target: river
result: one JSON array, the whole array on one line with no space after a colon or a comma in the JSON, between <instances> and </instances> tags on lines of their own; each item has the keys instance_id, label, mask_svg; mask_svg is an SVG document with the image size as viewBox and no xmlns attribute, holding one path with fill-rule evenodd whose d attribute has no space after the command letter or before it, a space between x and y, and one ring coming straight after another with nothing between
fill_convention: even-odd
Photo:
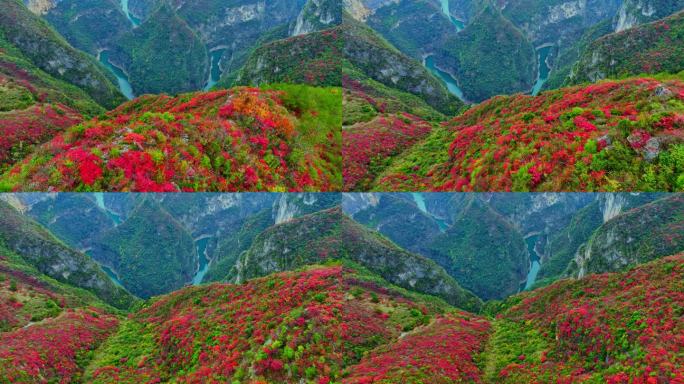
<instances>
[{"instance_id":1,"label":"river","mask_svg":"<svg viewBox=\"0 0 684 384\"><path fill-rule=\"evenodd\" d=\"M119 68L110 63L109 58L109 53L106 51L102 51L98 56L99 61L108 69L114 74L117 79L118 84L119 88L122 93L127 99L131 100L135 97L130 83L126 74Z\"/></svg>"},{"instance_id":2,"label":"river","mask_svg":"<svg viewBox=\"0 0 684 384\"><path fill-rule=\"evenodd\" d=\"M457 31L462 31L465 27L465 26L464 22L460 20L455 18L450 12L449 0L441 0L442 11L452 22L456 27Z\"/></svg>"},{"instance_id":3,"label":"river","mask_svg":"<svg viewBox=\"0 0 684 384\"><path fill-rule=\"evenodd\" d=\"M140 24L140 20L135 17L130 13L128 5L129 1L130 0L121 0L121 8L123 12L129 20L132 23L134 27L138 26Z\"/></svg>"},{"instance_id":4,"label":"river","mask_svg":"<svg viewBox=\"0 0 684 384\"><path fill-rule=\"evenodd\" d=\"M539 94L543 86L548 79L550 71L551 70L548 65L547 60L551 50L552 46L545 46L537 50L538 55L539 69L537 80L532 90L532 95L535 96Z\"/></svg>"},{"instance_id":5,"label":"river","mask_svg":"<svg viewBox=\"0 0 684 384\"><path fill-rule=\"evenodd\" d=\"M208 270L209 262L206 248L210 239L209 237L198 239L195 243L198 255L198 270L192 280L192 285L197 285L201 284L204 277Z\"/></svg>"},{"instance_id":6,"label":"river","mask_svg":"<svg viewBox=\"0 0 684 384\"><path fill-rule=\"evenodd\" d=\"M540 262L540 258L535 249L535 245L539 236L537 235L533 235L526 238L525 240L530 257L531 263L531 267L528 273L526 281L523 289L527 290L531 289L535 282L541 265Z\"/></svg>"},{"instance_id":7,"label":"river","mask_svg":"<svg viewBox=\"0 0 684 384\"><path fill-rule=\"evenodd\" d=\"M436 67L433 56L426 56L424 63L425 67L439 79L443 81L447 87L448 91L456 96L461 100L465 101L465 97L462 91L458 86L457 82L450 74L443 71Z\"/></svg>"},{"instance_id":8,"label":"river","mask_svg":"<svg viewBox=\"0 0 684 384\"><path fill-rule=\"evenodd\" d=\"M434 217L431 213L428 212L426 206L423 194L421 193L411 193L413 199L419 209L424 213L436 221L441 232L445 232L449 226L445 220Z\"/></svg>"},{"instance_id":9,"label":"river","mask_svg":"<svg viewBox=\"0 0 684 384\"><path fill-rule=\"evenodd\" d=\"M112 220L117 225L122 224L123 220L120 215L112 211L105 206L104 197L104 192L96 192L92 194L95 196L95 200L98 207L102 209Z\"/></svg>"},{"instance_id":10,"label":"river","mask_svg":"<svg viewBox=\"0 0 684 384\"><path fill-rule=\"evenodd\" d=\"M123 285L116 274L108 267L103 265L100 265L101 269L105 272L116 285L123 287Z\"/></svg>"},{"instance_id":11,"label":"river","mask_svg":"<svg viewBox=\"0 0 684 384\"><path fill-rule=\"evenodd\" d=\"M219 80L221 75L220 60L225 50L221 49L210 52L210 66L209 77L203 91L209 91Z\"/></svg>"}]
</instances>

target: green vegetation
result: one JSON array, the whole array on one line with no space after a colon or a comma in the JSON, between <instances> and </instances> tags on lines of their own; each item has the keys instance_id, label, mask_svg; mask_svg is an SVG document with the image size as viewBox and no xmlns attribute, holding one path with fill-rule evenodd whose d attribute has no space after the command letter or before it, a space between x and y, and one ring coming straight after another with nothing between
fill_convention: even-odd
<instances>
[{"instance_id":1,"label":"green vegetation","mask_svg":"<svg viewBox=\"0 0 684 384\"><path fill-rule=\"evenodd\" d=\"M102 234L94 243L90 254L105 265L111 265L121 278L122 284L132 293L145 298L179 289L190 281L196 269L198 257L192 238L187 232L175 219L162 209L151 199L143 199L125 222Z\"/></svg>"},{"instance_id":2,"label":"green vegetation","mask_svg":"<svg viewBox=\"0 0 684 384\"><path fill-rule=\"evenodd\" d=\"M678 73L684 69L684 11L655 22L638 26L621 32L608 35L601 38L589 45L573 69L569 82L573 84L599 80L605 78L622 78L631 76L664 73Z\"/></svg>"},{"instance_id":3,"label":"green vegetation","mask_svg":"<svg viewBox=\"0 0 684 384\"><path fill-rule=\"evenodd\" d=\"M537 72L536 54L533 46L518 28L501 15L500 11L493 5L487 5L468 25L462 32L446 41L442 50L437 50L436 61L439 66L454 75L468 100L479 102L496 95L528 91L533 86Z\"/></svg>"},{"instance_id":4,"label":"green vegetation","mask_svg":"<svg viewBox=\"0 0 684 384\"><path fill-rule=\"evenodd\" d=\"M129 308L136 300L130 293L115 285L96 263L85 255L66 246L40 225L22 215L11 206L3 201L0 201L0 240L8 250L18 255L26 262L39 271L61 282L92 291L96 295L109 304L118 308Z\"/></svg>"},{"instance_id":5,"label":"green vegetation","mask_svg":"<svg viewBox=\"0 0 684 384\"><path fill-rule=\"evenodd\" d=\"M175 12L169 5L163 5L140 26L122 36L116 43L117 47L110 56L112 63L123 67L129 76L135 95L150 93L156 94L163 92L173 94L201 89L207 77L208 69L208 54L204 44L192 29Z\"/></svg>"},{"instance_id":6,"label":"green vegetation","mask_svg":"<svg viewBox=\"0 0 684 384\"><path fill-rule=\"evenodd\" d=\"M437 236L429 245L429 255L447 270L458 282L484 300L504 298L519 291L520 283L526 278L529 257L525 243L519 232L507 221L476 198L471 198L464 208L455 219L453 225L444 233Z\"/></svg>"},{"instance_id":7,"label":"green vegetation","mask_svg":"<svg viewBox=\"0 0 684 384\"><path fill-rule=\"evenodd\" d=\"M72 84L79 87L105 108L112 108L125 100L113 83L114 77L110 74L92 57L73 48L44 21L39 17L31 13L20 0L1 0L0 5L4 10L0 15L0 31L8 42L13 45L29 60L37 67L58 79Z\"/></svg>"}]
</instances>

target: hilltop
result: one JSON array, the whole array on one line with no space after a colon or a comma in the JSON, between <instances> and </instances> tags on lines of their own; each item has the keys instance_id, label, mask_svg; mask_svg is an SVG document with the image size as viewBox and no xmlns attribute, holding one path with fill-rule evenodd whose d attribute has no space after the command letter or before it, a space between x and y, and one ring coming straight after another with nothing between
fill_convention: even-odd
<instances>
[{"instance_id":1,"label":"hilltop","mask_svg":"<svg viewBox=\"0 0 684 384\"><path fill-rule=\"evenodd\" d=\"M174 97L163 95L141 97L105 114L70 128L36 150L2 176L2 190L46 190L51 189L77 191L97 190L110 191L200 191L309 190L326 191L339 189L341 183L338 127L341 119L340 90L335 88L316 88L293 85L276 85L262 89L241 87L205 93L184 94Z\"/></svg>"}]
</instances>

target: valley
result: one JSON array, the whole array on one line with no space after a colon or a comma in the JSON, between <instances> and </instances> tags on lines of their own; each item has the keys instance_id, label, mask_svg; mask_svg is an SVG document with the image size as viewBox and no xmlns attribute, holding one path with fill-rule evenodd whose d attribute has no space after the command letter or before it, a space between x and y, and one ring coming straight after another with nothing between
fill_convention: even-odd
<instances>
[{"instance_id":1,"label":"valley","mask_svg":"<svg viewBox=\"0 0 684 384\"><path fill-rule=\"evenodd\" d=\"M660 384L682 376L683 362L677 351L684 325L681 320L684 236L684 197L678 194L452 194L446 193L242 194L3 194L0 199L0 374L9 380L32 383L36 377L91 383L211 381L285 383L443 382L520 383L532 378L545 383L560 378L570 383L589 380L621 383L653 377ZM536 269L561 256L565 245L544 238L579 236L578 224L590 228L591 236L576 240L578 256L586 246L593 249L579 276L571 259L566 270L535 283ZM99 260L119 264L117 275L102 267L100 288L56 273L37 255L62 246L61 262L83 268ZM185 260L180 284L140 298L115 299L111 292L138 292L153 276L163 282L176 280L175 257ZM492 295L481 287L512 288L495 299L482 299L460 285L473 286L480 296ZM444 251L472 273L465 278L443 262ZM458 250L471 248L474 243L488 248L477 256L460 258ZM86 244L93 248L85 256L63 244ZM231 260L224 279L205 279ZM594 223L586 211L605 212L605 219ZM106 211L116 212L124 221L116 224ZM147 263L161 253L165 262ZM613 263L616 254L628 264ZM240 247L236 259L228 252ZM521 273L505 274L506 267ZM226 239L226 249L215 239ZM103 249L118 250L116 257Z\"/></svg>"},{"instance_id":2,"label":"valley","mask_svg":"<svg viewBox=\"0 0 684 384\"><path fill-rule=\"evenodd\" d=\"M98 59L116 78L119 89L124 96L129 100L131 100L135 98L132 87L129 81L128 76L124 73L122 69L113 65L109 60L109 55L108 51L103 51L98 54Z\"/></svg>"}]
</instances>

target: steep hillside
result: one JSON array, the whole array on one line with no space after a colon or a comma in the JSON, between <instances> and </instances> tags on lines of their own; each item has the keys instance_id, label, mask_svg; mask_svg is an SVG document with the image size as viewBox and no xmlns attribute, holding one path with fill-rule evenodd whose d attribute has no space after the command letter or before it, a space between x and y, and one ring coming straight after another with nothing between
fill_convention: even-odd
<instances>
[{"instance_id":1,"label":"steep hillside","mask_svg":"<svg viewBox=\"0 0 684 384\"><path fill-rule=\"evenodd\" d=\"M34 267L26 263L25 258L7 249L4 245L0 246L0 383L29 383L69 381L78 381L90 357L91 350L95 349L116 327L118 320L110 314L116 312L113 308L105 304L91 292L53 279L41 273Z\"/></svg>"},{"instance_id":2,"label":"steep hillside","mask_svg":"<svg viewBox=\"0 0 684 384\"><path fill-rule=\"evenodd\" d=\"M30 10L44 18L50 24L75 47L96 56L100 50L111 46L115 39L133 27L132 23L126 18L121 8L121 2L113 0L29 0L25 2Z\"/></svg>"},{"instance_id":3,"label":"steep hillside","mask_svg":"<svg viewBox=\"0 0 684 384\"><path fill-rule=\"evenodd\" d=\"M684 84L680 78L639 78L619 81L610 81L547 92L537 97L524 96L496 97L451 120L442 128L434 130L428 138L408 151L379 177L373 188L389 190L514 191L614 191L651 190L668 191L684 189L683 131L684 123Z\"/></svg>"},{"instance_id":4,"label":"steep hillside","mask_svg":"<svg viewBox=\"0 0 684 384\"><path fill-rule=\"evenodd\" d=\"M425 246L429 249L424 253L438 263L465 288L471 291L484 300L504 298L519 291L520 284L524 281L529 269L529 255L523 238L510 223L476 198L472 198L460 214L455 220L453 225Z\"/></svg>"},{"instance_id":5,"label":"steep hillside","mask_svg":"<svg viewBox=\"0 0 684 384\"><path fill-rule=\"evenodd\" d=\"M343 173L344 191L367 191L375 179L396 157L428 135L432 130L432 125L418 117L405 113L393 115L381 115L368 122L358 123L342 131L343 146L342 150L344 166Z\"/></svg>"},{"instance_id":6,"label":"steep hillside","mask_svg":"<svg viewBox=\"0 0 684 384\"><path fill-rule=\"evenodd\" d=\"M462 32L446 40L443 46L436 51L436 58L439 68L454 75L467 100L480 102L496 95L526 92L533 87L537 70L534 48L523 33L513 24L501 15L500 11L493 5L488 5L474 17Z\"/></svg>"},{"instance_id":7,"label":"steep hillside","mask_svg":"<svg viewBox=\"0 0 684 384\"><path fill-rule=\"evenodd\" d=\"M249 249L256 237L268 228L276 224L285 223L299 217L338 206L341 202L342 194L334 193L291 193L277 196L271 206L248 216L230 231L225 231L218 236L219 237L213 258L203 282L225 281L231 270L235 265L241 253Z\"/></svg>"},{"instance_id":8,"label":"steep hillside","mask_svg":"<svg viewBox=\"0 0 684 384\"><path fill-rule=\"evenodd\" d=\"M673 73L677 73L684 70L684 11L667 18L648 24L641 25L621 32L605 36L594 42L589 46L573 69L569 82L574 84L600 80L607 78L616 78L641 74Z\"/></svg>"},{"instance_id":9,"label":"steep hillside","mask_svg":"<svg viewBox=\"0 0 684 384\"><path fill-rule=\"evenodd\" d=\"M613 21L615 31L619 32L633 27L640 24L650 22L664 18L683 9L684 7L684 1L680 0L623 0L619 10Z\"/></svg>"},{"instance_id":10,"label":"steep hillside","mask_svg":"<svg viewBox=\"0 0 684 384\"><path fill-rule=\"evenodd\" d=\"M373 232L354 222L343 214L340 209L338 208L302 217L270 228L255 238L249 250L241 254L229 276L231 280L240 282L252 277L262 276L275 272L293 269L327 260L347 260L358 264L399 286L416 291L441 297L453 305L469 310L477 310L481 302L476 296L460 287L443 269L427 258L405 251L377 233Z\"/></svg>"},{"instance_id":11,"label":"steep hillside","mask_svg":"<svg viewBox=\"0 0 684 384\"><path fill-rule=\"evenodd\" d=\"M429 105L444 113L456 113L464 104L448 92L445 86L441 83L416 61L402 53L370 28L349 17L345 17L342 26L342 38L344 42L344 59L345 63L343 73L350 79L368 87L375 88L375 92L382 92L382 87L373 86L373 81L400 92L416 95Z\"/></svg>"},{"instance_id":12,"label":"steep hillside","mask_svg":"<svg viewBox=\"0 0 684 384\"><path fill-rule=\"evenodd\" d=\"M409 200L399 195L389 194L373 195L377 199L372 204L355 212L347 204L343 205L345 212L358 222L381 233L398 245L412 252L420 252L424 250L424 245L428 243L441 233L442 225L429 213L421 211L414 201ZM345 201L353 196L345 195Z\"/></svg>"},{"instance_id":13,"label":"steep hillside","mask_svg":"<svg viewBox=\"0 0 684 384\"><path fill-rule=\"evenodd\" d=\"M91 57L73 48L44 21L32 13L18 0L2 0L1 4L3 11L0 15L0 30L7 41L21 51L23 55L39 68L58 79L74 84L90 95L93 99L106 108L113 108L125 100L123 96L112 83L114 78Z\"/></svg>"},{"instance_id":14,"label":"steep hillside","mask_svg":"<svg viewBox=\"0 0 684 384\"><path fill-rule=\"evenodd\" d=\"M0 182L0 190L44 190L51 189L77 191L97 190L112 191L170 191L335 190L341 188L340 122L341 118L340 91L335 88L315 88L291 85L278 85L267 89L237 88L207 93L186 94L174 98L167 96L143 96L102 116L71 128L36 150L31 156L5 173Z\"/></svg>"},{"instance_id":15,"label":"steep hillside","mask_svg":"<svg viewBox=\"0 0 684 384\"><path fill-rule=\"evenodd\" d=\"M135 298L122 288L117 286L101 269L99 265L83 254L68 247L55 238L52 234L35 222L22 215L6 202L0 200L0 239L7 250L16 254L27 264L31 265L37 270L59 281L91 291L101 299L114 307L123 308L128 308L135 302Z\"/></svg>"},{"instance_id":16,"label":"steep hillside","mask_svg":"<svg viewBox=\"0 0 684 384\"><path fill-rule=\"evenodd\" d=\"M0 33L0 172L25 156L37 145L45 142L65 129L84 120L82 114L95 114L104 110L80 89L52 77L35 66L15 47L8 42Z\"/></svg>"},{"instance_id":17,"label":"steep hillside","mask_svg":"<svg viewBox=\"0 0 684 384\"><path fill-rule=\"evenodd\" d=\"M74 382L79 381L88 357L116 328L118 321L115 317L90 308L83 309L69 309L54 318L46 319L32 325L9 332L0 332L0 373L4 382L13 383Z\"/></svg>"},{"instance_id":18,"label":"steep hillside","mask_svg":"<svg viewBox=\"0 0 684 384\"><path fill-rule=\"evenodd\" d=\"M374 348L385 345L393 349L404 348L409 340L428 339L435 332L446 329L452 347L458 336L481 338L487 327L479 318L457 313L439 315L449 307L439 301L422 297L389 286L380 279L340 266L315 266L296 272L279 273L239 285L214 284L205 287L191 288L160 298L125 322L117 334L104 345L85 377L93 383L137 382L141 379L184 382L237 381L272 383L291 383L306 382L329 383L347 380L360 383L358 363L365 374L377 360L366 356ZM462 360L458 363L475 371L474 360L479 345L460 348L461 354L450 350L420 364L426 369L442 369L440 362ZM455 377L452 370L444 372L444 377ZM451 331L451 324L460 328ZM405 331L409 336L399 337Z\"/></svg>"},{"instance_id":19,"label":"steep hillside","mask_svg":"<svg viewBox=\"0 0 684 384\"><path fill-rule=\"evenodd\" d=\"M148 93L155 94L165 92L173 95L182 92L187 92L202 89L206 79L209 68L207 58L208 54L205 45L190 27L167 5L163 5L152 14L149 19L117 40L110 58L111 62L125 70L133 87L134 94L139 95Z\"/></svg>"},{"instance_id":20,"label":"steep hillside","mask_svg":"<svg viewBox=\"0 0 684 384\"><path fill-rule=\"evenodd\" d=\"M341 23L343 9L343 5L341 1L331 0L307 0L307 1L298 16L296 21L291 28L291 35L295 36L309 33L329 28Z\"/></svg>"},{"instance_id":21,"label":"steep hillside","mask_svg":"<svg viewBox=\"0 0 684 384\"><path fill-rule=\"evenodd\" d=\"M258 85L266 83L282 83L282 82L323 86L341 86L342 40L339 28L332 28L327 30L313 32L284 39L261 45L252 52L242 68L237 74L233 84L242 85Z\"/></svg>"},{"instance_id":22,"label":"steep hillside","mask_svg":"<svg viewBox=\"0 0 684 384\"><path fill-rule=\"evenodd\" d=\"M592 273L598 273L622 270L643 263L668 255L684 251L684 196L678 195L673 195L629 211L607 222L595 231L584 246L578 250L569 267L569 274L581 276Z\"/></svg>"},{"instance_id":23,"label":"steep hillside","mask_svg":"<svg viewBox=\"0 0 684 384\"><path fill-rule=\"evenodd\" d=\"M623 214L629 214L630 210L658 199L663 198L665 194L656 193L624 194L609 193L598 195L597 199L575 212L569 224L560 230L551 233L543 252L538 279L554 279L562 276L582 245L588 241L599 227ZM648 214L649 210L642 210L640 214L633 217L641 217L641 214Z\"/></svg>"},{"instance_id":24,"label":"steep hillside","mask_svg":"<svg viewBox=\"0 0 684 384\"><path fill-rule=\"evenodd\" d=\"M503 383L555 382L658 383L675 383L684 379L684 361L681 353L684 331L682 316L684 305L684 253L658 260L623 273L594 275L578 280L563 280L548 287L512 297L496 307L497 316L492 325L493 333L484 354L485 381Z\"/></svg>"},{"instance_id":25,"label":"steep hillside","mask_svg":"<svg viewBox=\"0 0 684 384\"><path fill-rule=\"evenodd\" d=\"M116 271L124 287L143 298L170 292L182 287L191 280L196 268L198 255L191 236L174 218L160 208L156 202L151 199L144 199L127 220L120 225L105 232L93 241L92 248L89 253L94 259Z\"/></svg>"}]
</instances>

